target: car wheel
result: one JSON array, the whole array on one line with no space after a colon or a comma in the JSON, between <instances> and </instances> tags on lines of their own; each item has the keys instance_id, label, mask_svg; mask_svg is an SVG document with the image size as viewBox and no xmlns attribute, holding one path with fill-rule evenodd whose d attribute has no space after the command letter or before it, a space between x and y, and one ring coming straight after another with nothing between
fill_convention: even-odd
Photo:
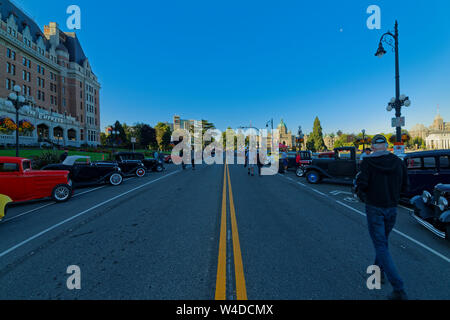
<instances>
[{"instance_id":1,"label":"car wheel","mask_svg":"<svg viewBox=\"0 0 450 320\"><path fill-rule=\"evenodd\" d=\"M144 177L146 173L146 170L143 168L138 168L135 173L137 177Z\"/></svg>"},{"instance_id":2,"label":"car wheel","mask_svg":"<svg viewBox=\"0 0 450 320\"><path fill-rule=\"evenodd\" d=\"M305 174L305 169L302 167L298 167L296 171L296 175L299 177L303 177Z\"/></svg>"},{"instance_id":3,"label":"car wheel","mask_svg":"<svg viewBox=\"0 0 450 320\"><path fill-rule=\"evenodd\" d=\"M123 179L122 175L118 173L115 173L111 175L109 179L109 183L114 186L118 186L118 185L122 184L123 180Z\"/></svg>"},{"instance_id":4,"label":"car wheel","mask_svg":"<svg viewBox=\"0 0 450 320\"><path fill-rule=\"evenodd\" d=\"M156 172L162 172L164 169L162 165L157 165L155 169Z\"/></svg>"},{"instance_id":5,"label":"car wheel","mask_svg":"<svg viewBox=\"0 0 450 320\"><path fill-rule=\"evenodd\" d=\"M312 184L316 184L320 182L321 181L321 177L319 173L318 172L313 170L314 171L309 171L306 175L306 176L308 183Z\"/></svg>"},{"instance_id":6,"label":"car wheel","mask_svg":"<svg viewBox=\"0 0 450 320\"><path fill-rule=\"evenodd\" d=\"M70 199L72 195L72 189L69 185L61 184L62 185L58 185L53 189L52 194L52 199L57 202L60 203L60 202L64 202Z\"/></svg>"}]
</instances>

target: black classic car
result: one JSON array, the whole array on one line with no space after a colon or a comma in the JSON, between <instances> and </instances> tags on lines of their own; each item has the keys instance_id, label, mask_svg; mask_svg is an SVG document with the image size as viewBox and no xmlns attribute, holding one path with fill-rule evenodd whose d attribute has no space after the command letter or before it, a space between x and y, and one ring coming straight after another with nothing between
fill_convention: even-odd
<instances>
[{"instance_id":1,"label":"black classic car","mask_svg":"<svg viewBox=\"0 0 450 320\"><path fill-rule=\"evenodd\" d=\"M108 183L114 186L122 185L123 177L121 170L116 163L108 162L90 162L90 157L84 156L68 156L61 164L51 164L44 167L40 170L65 170L70 172L69 176L72 182L74 188L93 185Z\"/></svg>"},{"instance_id":2,"label":"black classic car","mask_svg":"<svg viewBox=\"0 0 450 320\"><path fill-rule=\"evenodd\" d=\"M321 158L313 159L310 165L309 165L304 169L306 178L309 183L314 184L320 183L325 178L332 179L341 183L352 183L353 180L358 171L358 162L356 159L356 149L353 147L343 147L334 149L334 158Z\"/></svg>"},{"instance_id":3,"label":"black classic car","mask_svg":"<svg viewBox=\"0 0 450 320\"><path fill-rule=\"evenodd\" d=\"M147 169L141 160L137 160L132 156L130 156L131 153L118 152L120 153L115 153L113 157L114 161L110 163L116 163L121 169L123 175L128 176L132 176L143 177L147 174Z\"/></svg>"},{"instance_id":4,"label":"black classic car","mask_svg":"<svg viewBox=\"0 0 450 320\"><path fill-rule=\"evenodd\" d=\"M400 158L403 159L408 170L409 188L407 194L403 194L402 197L408 200L415 196L422 195L423 191L426 191L432 193L436 184L450 184L450 150L436 150L432 151L426 151L416 152L400 155Z\"/></svg>"},{"instance_id":5,"label":"black classic car","mask_svg":"<svg viewBox=\"0 0 450 320\"><path fill-rule=\"evenodd\" d=\"M414 206L414 212L412 216L415 220L439 237L445 239L450 240L450 210L449 206L450 198L450 184L437 184L432 193L425 191L423 192L422 196L416 196L411 199L411 202Z\"/></svg>"},{"instance_id":6,"label":"black classic car","mask_svg":"<svg viewBox=\"0 0 450 320\"><path fill-rule=\"evenodd\" d=\"M116 154L115 155L115 159L117 162L130 161L138 161L142 162L145 167L147 171L163 172L164 168L163 162L159 159L144 158L146 157L143 153L131 152L121 152Z\"/></svg>"}]
</instances>

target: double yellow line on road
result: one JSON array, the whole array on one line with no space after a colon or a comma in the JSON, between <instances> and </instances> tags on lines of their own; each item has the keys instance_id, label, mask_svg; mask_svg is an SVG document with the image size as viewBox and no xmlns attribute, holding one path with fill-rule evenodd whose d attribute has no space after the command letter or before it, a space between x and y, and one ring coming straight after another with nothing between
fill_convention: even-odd
<instances>
[{"instance_id":1,"label":"double yellow line on road","mask_svg":"<svg viewBox=\"0 0 450 320\"><path fill-rule=\"evenodd\" d=\"M226 300L226 285L227 253L226 255L227 247L227 181L228 183L228 189L230 208L230 215L232 234L233 251L236 286L236 296L237 300L247 300L247 296L244 272L241 250L239 239L236 215L234 204L230 175L228 165L225 163L224 170L224 177L222 197L221 220L218 262L215 297L216 300Z\"/></svg>"}]
</instances>

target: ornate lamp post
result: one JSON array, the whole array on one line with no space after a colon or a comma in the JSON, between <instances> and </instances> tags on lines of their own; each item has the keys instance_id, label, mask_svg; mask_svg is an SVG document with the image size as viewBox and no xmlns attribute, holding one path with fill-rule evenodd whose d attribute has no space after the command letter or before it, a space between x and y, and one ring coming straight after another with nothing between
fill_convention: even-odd
<instances>
[{"instance_id":1,"label":"ornate lamp post","mask_svg":"<svg viewBox=\"0 0 450 320\"><path fill-rule=\"evenodd\" d=\"M21 95L19 95L21 91L21 87L17 85L15 85L12 92L8 95L8 99L16 109L16 157L19 157L19 109L27 103L27 101L25 97Z\"/></svg>"},{"instance_id":2,"label":"ornate lamp post","mask_svg":"<svg viewBox=\"0 0 450 320\"><path fill-rule=\"evenodd\" d=\"M378 49L375 55L380 58L387 53L383 46L383 42L387 44L393 48L395 52L395 68L396 90L396 96L391 101L388 105L388 112L395 108L396 114L396 137L397 143L402 143L402 135L401 128L402 126L400 122L401 114L401 107L404 106L409 107L411 103L408 97L404 95L400 95L400 84L399 61L399 40L398 23L396 20L394 35L390 32L383 34L380 40ZM390 38L389 40L385 40L388 35Z\"/></svg>"}]
</instances>

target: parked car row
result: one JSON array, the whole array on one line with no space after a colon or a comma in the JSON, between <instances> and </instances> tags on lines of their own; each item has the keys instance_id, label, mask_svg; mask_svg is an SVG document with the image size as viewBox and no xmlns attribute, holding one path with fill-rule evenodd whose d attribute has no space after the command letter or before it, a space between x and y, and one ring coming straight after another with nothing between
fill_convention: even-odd
<instances>
[{"instance_id":1,"label":"parked car row","mask_svg":"<svg viewBox=\"0 0 450 320\"><path fill-rule=\"evenodd\" d=\"M438 236L450 240L450 150L435 150L433 151L423 151L404 154L399 156L404 162L407 169L409 183L409 187L407 191L401 194L401 198L404 203L413 205L414 209L412 216L415 220ZM360 162L356 157L356 149L352 147L344 147L334 149L334 156L331 158L321 158L317 157L311 160L311 164L306 166L304 170L307 181L312 184L320 183L324 179L333 179L334 182L345 183L352 181L355 183L355 176L358 174Z\"/></svg>"},{"instance_id":2,"label":"parked car row","mask_svg":"<svg viewBox=\"0 0 450 320\"><path fill-rule=\"evenodd\" d=\"M11 157L0 157L0 221L6 213L7 206L13 203L17 203L47 198L51 198L56 202L64 202L70 200L74 189L87 186L103 184L109 184L113 186L121 185L126 177L132 176L141 177L145 176L148 171L162 172L164 168L162 161L154 159L146 159L142 153L123 152L114 154L114 161L91 162L88 156L68 156L62 163L48 165L40 170L33 170L31 160L23 158Z\"/></svg>"}]
</instances>

